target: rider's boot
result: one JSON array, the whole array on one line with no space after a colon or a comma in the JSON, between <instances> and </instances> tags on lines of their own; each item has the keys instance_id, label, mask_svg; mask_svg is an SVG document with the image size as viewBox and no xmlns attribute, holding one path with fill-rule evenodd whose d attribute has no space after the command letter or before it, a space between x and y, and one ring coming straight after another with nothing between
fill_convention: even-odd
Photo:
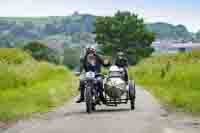
<instances>
[{"instance_id":1,"label":"rider's boot","mask_svg":"<svg viewBox=\"0 0 200 133\"><path fill-rule=\"evenodd\" d=\"M98 88L99 98L102 102L104 104L106 104L106 100L103 93L104 92L103 85L103 81L102 80L98 80L98 85L97 83Z\"/></svg>"},{"instance_id":2,"label":"rider's boot","mask_svg":"<svg viewBox=\"0 0 200 133\"><path fill-rule=\"evenodd\" d=\"M84 102L84 88L81 88L80 91L80 98L75 102L78 103Z\"/></svg>"},{"instance_id":3,"label":"rider's boot","mask_svg":"<svg viewBox=\"0 0 200 133\"><path fill-rule=\"evenodd\" d=\"M104 93L100 93L100 100L104 103L102 104L106 104L106 100L103 94Z\"/></svg>"},{"instance_id":4,"label":"rider's boot","mask_svg":"<svg viewBox=\"0 0 200 133\"><path fill-rule=\"evenodd\" d=\"M84 97L80 96L80 98L75 102L78 103L84 102Z\"/></svg>"}]
</instances>

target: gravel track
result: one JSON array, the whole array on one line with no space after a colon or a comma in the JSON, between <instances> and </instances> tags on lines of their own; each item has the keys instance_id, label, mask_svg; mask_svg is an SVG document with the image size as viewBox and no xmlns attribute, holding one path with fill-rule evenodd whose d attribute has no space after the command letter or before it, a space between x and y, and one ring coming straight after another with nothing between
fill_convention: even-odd
<instances>
[{"instance_id":1,"label":"gravel track","mask_svg":"<svg viewBox=\"0 0 200 133\"><path fill-rule=\"evenodd\" d=\"M85 103L77 104L73 101L67 104L61 108L57 110L41 116L31 119L33 120L20 121L12 127L6 130L0 132L7 133L200 133L200 118L193 118L185 115L174 113L168 113L149 93L137 86L136 110L131 112L129 104L125 105L121 105L117 107L111 107L101 106L97 107L97 111L90 115L85 112Z\"/></svg>"}]
</instances>

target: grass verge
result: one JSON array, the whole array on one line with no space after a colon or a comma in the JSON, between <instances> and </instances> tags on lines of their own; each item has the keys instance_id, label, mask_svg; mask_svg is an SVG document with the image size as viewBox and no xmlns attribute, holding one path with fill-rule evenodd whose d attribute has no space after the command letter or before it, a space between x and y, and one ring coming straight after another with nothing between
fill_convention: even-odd
<instances>
[{"instance_id":1,"label":"grass verge","mask_svg":"<svg viewBox=\"0 0 200 133\"><path fill-rule=\"evenodd\" d=\"M0 110L0 121L6 122L26 118L30 116L35 113L42 113L47 112L63 104L73 96L76 95L77 85L77 80L71 72L66 67L58 66L44 62L38 62L33 59L26 53L20 50L16 49L0 49Z\"/></svg>"},{"instance_id":2,"label":"grass verge","mask_svg":"<svg viewBox=\"0 0 200 133\"><path fill-rule=\"evenodd\" d=\"M157 57L152 57L145 60L135 67L130 68L130 75L132 79L136 80L137 83L143 86L153 94L160 99L161 102L168 105L168 107L174 107L182 111L196 113L200 113L200 103L199 105L200 97L200 81L199 83L200 75L200 52L196 51L190 53L171 55L165 55Z\"/></svg>"}]
</instances>

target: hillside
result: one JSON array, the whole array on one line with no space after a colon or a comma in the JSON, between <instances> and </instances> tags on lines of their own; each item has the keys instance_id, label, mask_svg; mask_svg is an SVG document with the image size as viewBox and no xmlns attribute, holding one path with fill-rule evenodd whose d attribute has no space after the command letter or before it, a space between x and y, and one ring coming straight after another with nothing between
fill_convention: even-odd
<instances>
[{"instance_id":1,"label":"hillside","mask_svg":"<svg viewBox=\"0 0 200 133\"><path fill-rule=\"evenodd\" d=\"M198 31L194 36L195 39L193 40L196 42L200 42L200 31Z\"/></svg>"},{"instance_id":2,"label":"hillside","mask_svg":"<svg viewBox=\"0 0 200 133\"><path fill-rule=\"evenodd\" d=\"M135 67L131 68L130 73L132 79L136 80L137 83L144 86L150 91L164 103L170 107L174 107L183 111L196 113L200 113L200 106L199 102L200 98L200 88L199 84L200 74L199 68L200 66L200 51L195 51L191 53L184 53L173 55L164 55L160 56L152 57L143 61Z\"/></svg>"},{"instance_id":3,"label":"hillside","mask_svg":"<svg viewBox=\"0 0 200 133\"><path fill-rule=\"evenodd\" d=\"M38 62L33 59L30 55L18 49L6 49L2 48L0 51L0 121L4 121L4 122L12 120L17 120L22 118L31 116L34 113L41 113L49 111L62 104L72 96L76 93L77 84L73 84L76 82L76 79L70 71L66 68L62 66L58 66L44 62Z\"/></svg>"},{"instance_id":4,"label":"hillside","mask_svg":"<svg viewBox=\"0 0 200 133\"><path fill-rule=\"evenodd\" d=\"M55 17L33 18L0 18L0 47L21 47L17 45L22 45L23 42L29 41L33 40L50 41L56 42L62 45L63 44L70 45L69 47L73 46L73 44L78 46L81 45L80 42L91 43L92 40L93 42L93 35L91 34L94 28L93 23L95 21L95 17L90 15L75 15L77 16L72 15L74 16L59 17ZM81 33L81 35L77 35L77 33ZM83 37L81 36L87 36L87 38Z\"/></svg>"},{"instance_id":5,"label":"hillside","mask_svg":"<svg viewBox=\"0 0 200 133\"><path fill-rule=\"evenodd\" d=\"M149 30L155 33L156 33L156 35L157 39L164 40L172 40L183 41L187 41L185 42L192 40L192 35L187 29L184 25L178 25L176 26L171 24L163 23L152 23L154 24L149 24L148 26Z\"/></svg>"},{"instance_id":6,"label":"hillside","mask_svg":"<svg viewBox=\"0 0 200 133\"><path fill-rule=\"evenodd\" d=\"M86 14L75 14L71 16L61 17L51 17L29 18L0 18L0 47L20 47L24 41L37 40L44 40L48 42L56 42L61 45L67 45L67 47L76 47L80 45L84 45L94 43L94 36L91 34L94 30L94 23L97 17L92 15ZM147 24L148 29L156 33L157 39L186 41L191 40L192 34L188 31L186 27L182 25L175 26L170 24L164 23L155 23L151 24Z\"/></svg>"}]
</instances>

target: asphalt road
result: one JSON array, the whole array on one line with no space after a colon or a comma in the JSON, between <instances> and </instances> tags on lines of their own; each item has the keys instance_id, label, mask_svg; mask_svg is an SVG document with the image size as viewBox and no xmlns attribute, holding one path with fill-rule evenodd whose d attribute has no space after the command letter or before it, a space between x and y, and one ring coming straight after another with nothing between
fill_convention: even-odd
<instances>
[{"instance_id":1,"label":"asphalt road","mask_svg":"<svg viewBox=\"0 0 200 133\"><path fill-rule=\"evenodd\" d=\"M73 101L67 104L63 107L55 111L42 116L39 116L31 120L21 121L11 128L3 132L6 133L200 133L200 122L198 118L194 118L180 114L167 112L149 93L138 87L137 88L136 110L131 112L129 104L125 105L121 105L117 107L108 107L104 106L98 107L96 112L90 115L85 112L85 104L77 104Z\"/></svg>"}]
</instances>

